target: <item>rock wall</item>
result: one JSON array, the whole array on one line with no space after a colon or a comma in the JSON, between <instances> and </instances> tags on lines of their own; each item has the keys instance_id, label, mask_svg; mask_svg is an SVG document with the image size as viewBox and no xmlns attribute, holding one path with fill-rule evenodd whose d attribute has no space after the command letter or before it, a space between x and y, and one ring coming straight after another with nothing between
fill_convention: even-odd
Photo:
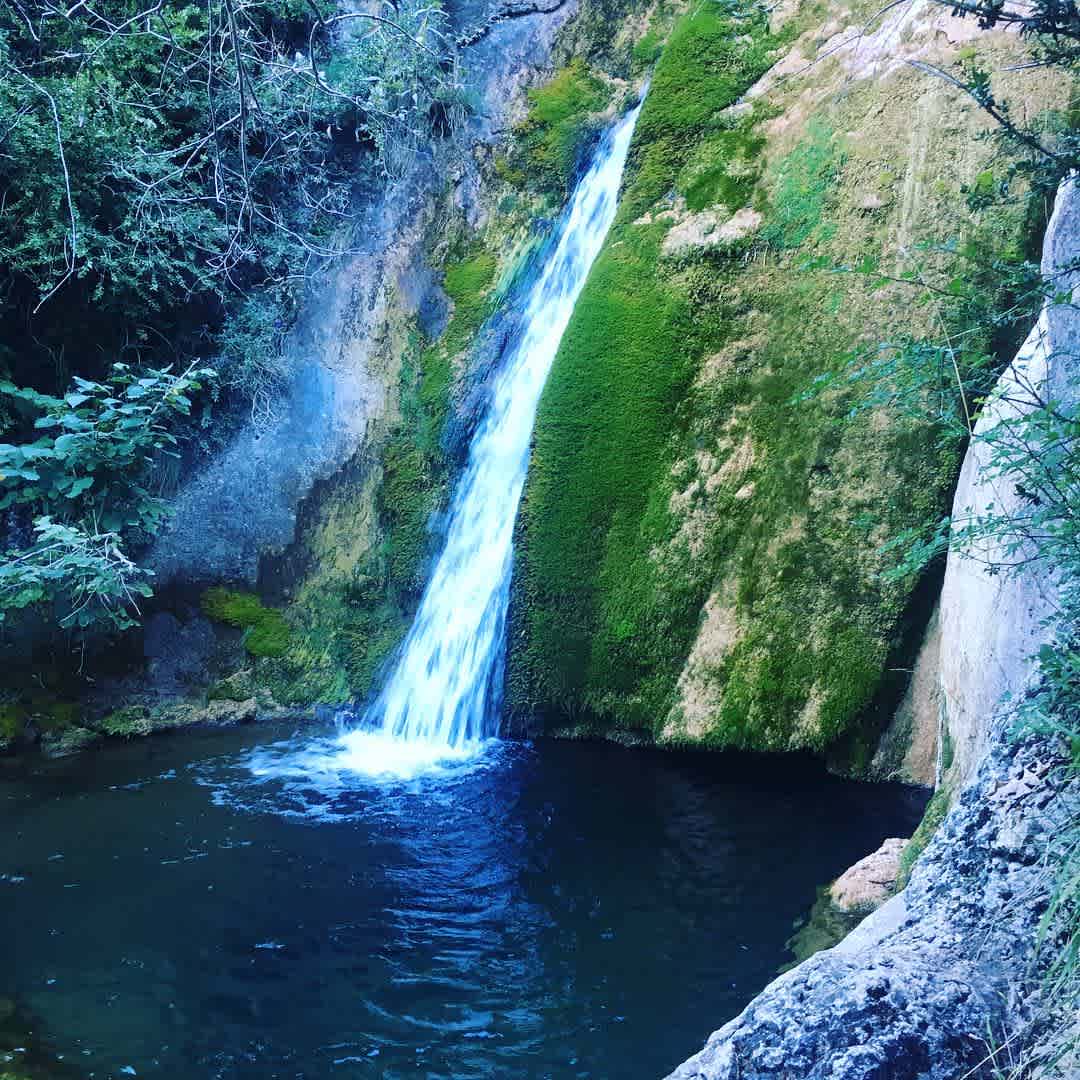
<instances>
[{"instance_id":1,"label":"rock wall","mask_svg":"<svg viewBox=\"0 0 1080 1080\"><path fill-rule=\"evenodd\" d=\"M997 71L1013 67L1024 46L1012 35L984 34L929 2L905 4L884 13L835 2L732 15L697 6L676 22L660 55L635 136L620 213L568 328L541 402L516 551L507 698L519 721L562 734L590 734L670 744L823 753L840 768L864 773L873 761L875 736L901 695L930 611L911 580L885 577L900 557L882 546L904 530L941 519L952 493L961 452L943 447L933 426L888 402L862 412L869 386L846 381L856 354L870 366L872 343L936 336L952 310L940 294L913 287L909 278L943 270L926 263L930 246L958 242L1010 259L1032 229L1025 201L970 210L965 193L1004 165L984 138L986 118L972 102L904 61L917 58L947 66L964 54ZM1003 74L998 88L1029 114L1064 106L1064 80ZM932 746L900 772L924 780Z\"/></svg>"},{"instance_id":2,"label":"rock wall","mask_svg":"<svg viewBox=\"0 0 1080 1080\"><path fill-rule=\"evenodd\" d=\"M1008 710L1007 695L1015 700L1023 691L1032 670L1031 659L1051 637L1057 604L1055 583L1041 563L1007 575L988 575L986 565L1022 561L1030 552L1023 550L1007 555L999 546L987 543L965 552L950 551L941 602L942 647L940 659L940 675L946 724L955 748L955 770L965 777L982 758L992 718ZM1080 354L1080 318L1072 307L1060 304L1047 306L998 388L1002 396L981 416L959 479L953 510L955 520L986 514L991 505L999 513L1022 518L1027 506L1009 477L988 474L990 449L978 437L999 422L1031 408L1032 387L1069 409L1076 406L1077 390L1071 383L1067 360ZM1047 233L1042 268L1044 277L1063 290L1071 289L1080 277L1074 268L1080 249L1080 198L1074 183L1061 188Z\"/></svg>"},{"instance_id":3,"label":"rock wall","mask_svg":"<svg viewBox=\"0 0 1080 1080\"><path fill-rule=\"evenodd\" d=\"M953 777L966 778L946 819L916 866L906 889L872 914L838 946L816 955L774 982L738 1017L713 1034L703 1050L674 1071L672 1080L817 1080L937 1080L988 1072L1012 1056L995 1056L1001 1047L1037 1042L1042 1018L1036 936L1050 887L1045 867L1063 828L1080 810L1079 785L1062 779L1063 748L1038 738L1022 742L1009 738L1001 696L1022 697L1036 669L1031 653L1046 633L1041 621L1054 610L1054 587L1044 568L1005 577L985 573L979 564L952 553L942 599L940 667L948 723L957 741ZM1070 304L1049 305L999 386L1005 389L1025 376L1060 397L1079 373L1080 313ZM1068 181L1059 192L1044 248L1043 274L1074 295L1080 278L1074 267L1080 248L1080 190ZM1010 495L1008 477L988 477L984 447L975 439L965 461L953 511L959 515Z\"/></svg>"},{"instance_id":4,"label":"rock wall","mask_svg":"<svg viewBox=\"0 0 1080 1080\"><path fill-rule=\"evenodd\" d=\"M514 110L520 111L524 87L550 67L552 45L561 26L577 12L577 1L513 9L510 18L500 17L510 5L493 2L451 5L454 32L467 37L485 31L460 54L469 94L481 103L459 138L448 144L433 144L400 177L373 194L360 194L361 209L351 229L351 256L326 268L310 287L286 346L292 374L286 391L265 416L254 417L206 467L200 468L179 493L173 518L147 558L161 585L220 581L256 583L262 556L283 551L295 540L298 510L315 485L372 446L373 426L395 413L401 342L395 338L395 324L420 314L437 282L426 247L445 184L454 182L465 204L475 193L475 154L510 124ZM475 205L462 208L467 217L478 213Z\"/></svg>"}]
</instances>

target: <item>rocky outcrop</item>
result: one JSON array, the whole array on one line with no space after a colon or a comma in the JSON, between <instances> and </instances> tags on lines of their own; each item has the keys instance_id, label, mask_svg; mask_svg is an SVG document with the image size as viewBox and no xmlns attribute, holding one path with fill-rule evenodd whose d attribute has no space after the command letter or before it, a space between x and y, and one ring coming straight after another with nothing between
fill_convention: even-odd
<instances>
[{"instance_id":1,"label":"rocky outcrop","mask_svg":"<svg viewBox=\"0 0 1080 1080\"><path fill-rule=\"evenodd\" d=\"M864 375L879 362L871 343L936 339L953 301L901 283L921 276L922 255L970 234L988 263L1025 238L1030 222L1019 198L986 212L964 196L974 183L992 181L999 163L986 153L986 116L975 103L906 61L949 67L967 57L1000 74L1001 94L1030 116L1063 106L1064 80L1016 79L1026 45L1013 34L973 34L973 26L922 0L867 16L842 2L798 7L777 39L762 14L726 27L716 7L693 7L675 22L657 61L628 164L620 211L564 335L537 414L533 454L519 518L507 665L507 705L520 726L684 745L816 753L839 770L933 781L937 770L938 719L930 693L913 694L888 753L872 765L875 738L899 698L931 608L909 575L893 574L901 555L889 541L942 520L953 492L961 450L939 440L924 416L871 393L875 378L851 379L853 354L866 358ZM838 267L871 267L871 273L836 274Z\"/></svg>"},{"instance_id":2,"label":"rocky outcrop","mask_svg":"<svg viewBox=\"0 0 1080 1080\"><path fill-rule=\"evenodd\" d=\"M330 476L370 445L377 425L392 418L402 342L393 340L395 321L420 316L439 299L436 277L425 265L427 231L448 175L454 178L466 201L476 184L465 175L472 155L506 127L524 89L548 64L557 31L577 9L577 0L548 6L458 4L453 14L458 29L482 24L486 31L462 54L470 94L481 104L459 139L427 148L410 166L406 174L365 199L351 230L351 255L314 279L285 348L291 374L285 392L242 427L227 447L193 475L179 493L171 520L146 559L159 584L217 581L256 583L262 555L281 552L295 539L299 508L318 481Z\"/></svg>"},{"instance_id":3,"label":"rocky outcrop","mask_svg":"<svg viewBox=\"0 0 1080 1080\"><path fill-rule=\"evenodd\" d=\"M1053 747L1008 743L999 732L997 741L917 867L907 888L871 915L837 947L815 955L771 984L742 1014L713 1035L703 1050L670 1074L674 1080L954 1080L984 1062L996 1046L1038 1019L1038 977L1032 971L1038 922L1045 907L1046 877L1042 861L1058 827L1080 808L1078 793L1058 790ZM1013 785L1026 773L1039 778L1035 785Z\"/></svg>"},{"instance_id":4,"label":"rocky outcrop","mask_svg":"<svg viewBox=\"0 0 1080 1080\"><path fill-rule=\"evenodd\" d=\"M998 544L987 542L967 552L950 551L941 604L942 637L941 678L947 727L954 744L957 768L962 776L981 758L988 728L987 718L1001 711L1006 694L1022 692L1032 669L1031 659L1051 636L1057 603L1055 581L1040 562L1006 575L988 575L986 565L1024 561L1025 549L1007 556ZM1013 364L1001 380L999 397L981 416L959 480L954 506L955 520L985 514L992 505L996 513L1022 517L1030 506L1008 475L997 475L988 469L990 448L978 437L1006 418L1032 409L1035 389L1067 406L1076 407L1077 389L1068 376L1072 358L1080 353L1080 315L1068 304L1048 304ZM1044 277L1060 289L1074 290L1080 277L1074 265L1080 248L1080 195L1074 182L1062 187L1047 234L1042 268Z\"/></svg>"},{"instance_id":5,"label":"rocky outcrop","mask_svg":"<svg viewBox=\"0 0 1080 1080\"><path fill-rule=\"evenodd\" d=\"M879 849L855 863L830 886L830 899L835 906L844 912L865 912L877 908L891 895L899 876L901 855L907 841L902 838L889 838L884 841Z\"/></svg>"},{"instance_id":6,"label":"rocky outcrop","mask_svg":"<svg viewBox=\"0 0 1080 1080\"><path fill-rule=\"evenodd\" d=\"M1053 579L1038 568L1006 576L986 572L981 563L951 554L942 603L940 655L947 722L958 743L953 775L964 782L951 810L914 869L907 888L872 914L838 946L814 956L773 983L738 1017L712 1035L704 1049L671 1074L678 1080L796 1080L923 1080L973 1075L1010 1039L1036 1034L1041 1018L1036 934L1051 885L1045 862L1053 860L1062 827L1080 811L1079 785L1064 779L1064 748L1042 739L1010 739L1000 703L1004 693L1016 700L1029 686L1035 667L1031 651L1049 631L1043 623L1054 607ZM1080 320L1072 305L1049 305L1001 385L1027 378L1061 398L1075 372ZM1044 275L1060 288L1076 289L1075 254L1080 248L1080 194L1072 181L1060 190L1044 248ZM1009 495L1008 477L991 476L977 437L969 450L955 504L957 516Z\"/></svg>"}]
</instances>

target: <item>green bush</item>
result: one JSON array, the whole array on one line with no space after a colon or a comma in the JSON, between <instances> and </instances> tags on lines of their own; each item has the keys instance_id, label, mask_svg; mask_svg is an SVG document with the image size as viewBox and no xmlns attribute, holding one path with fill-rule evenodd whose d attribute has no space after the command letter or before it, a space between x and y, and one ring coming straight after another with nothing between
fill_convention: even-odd
<instances>
[{"instance_id":1,"label":"green bush","mask_svg":"<svg viewBox=\"0 0 1080 1080\"><path fill-rule=\"evenodd\" d=\"M62 399L0 381L0 392L20 414L14 443L0 443L0 511L13 510L15 522L33 521L33 542L9 549L0 568L0 621L8 613L34 606L56 612L60 627L84 629L100 624L122 630L134 625L138 597L150 595L149 574L132 563L124 548L144 542L158 531L166 513L165 502L149 491L149 478L160 456L175 453L177 420L190 414L193 395L214 372L192 368L180 375L153 369L138 371L117 363L106 383L77 378Z\"/></svg>"}]
</instances>

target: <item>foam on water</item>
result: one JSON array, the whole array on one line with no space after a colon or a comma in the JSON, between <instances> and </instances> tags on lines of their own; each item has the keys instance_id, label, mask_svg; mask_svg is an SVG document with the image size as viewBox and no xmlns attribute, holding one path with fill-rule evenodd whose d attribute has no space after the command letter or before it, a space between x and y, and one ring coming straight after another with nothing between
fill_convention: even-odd
<instances>
[{"instance_id":1,"label":"foam on water","mask_svg":"<svg viewBox=\"0 0 1080 1080\"><path fill-rule=\"evenodd\" d=\"M639 106L620 120L603 138L590 169L581 179L526 295L522 332L495 381L488 409L473 439L467 464L451 504L446 540L394 668L381 693L356 728L344 731L330 749L304 755L312 777L331 771L406 778L476 758L497 735L499 698L512 559L513 529L526 475L532 431L541 392L577 299L614 218L619 186ZM292 769L280 760L261 768Z\"/></svg>"}]
</instances>

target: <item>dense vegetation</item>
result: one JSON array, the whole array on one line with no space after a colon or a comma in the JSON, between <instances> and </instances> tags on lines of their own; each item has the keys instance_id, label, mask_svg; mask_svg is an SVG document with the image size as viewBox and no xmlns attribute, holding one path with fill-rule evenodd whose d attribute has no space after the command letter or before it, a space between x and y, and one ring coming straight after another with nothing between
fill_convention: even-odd
<instances>
[{"instance_id":1,"label":"dense vegetation","mask_svg":"<svg viewBox=\"0 0 1080 1080\"><path fill-rule=\"evenodd\" d=\"M56 600L62 625L86 625L100 616L121 627L131 619L131 599L149 586L130 558L160 522L163 506L156 493L176 471L161 467L160 455L186 442L188 454L225 436L230 412L268 413L286 371L280 348L301 283L351 244L348 217L359 177L395 174L432 129L452 124L459 106L455 80L444 60L439 7L409 2L379 11L344 13L328 0L216 0L199 6L182 0L101 0L92 4L6 4L0 7L0 282L5 315L0 343L1 506L8 511L3 541L11 562L0 595L3 609Z\"/></svg>"}]
</instances>

